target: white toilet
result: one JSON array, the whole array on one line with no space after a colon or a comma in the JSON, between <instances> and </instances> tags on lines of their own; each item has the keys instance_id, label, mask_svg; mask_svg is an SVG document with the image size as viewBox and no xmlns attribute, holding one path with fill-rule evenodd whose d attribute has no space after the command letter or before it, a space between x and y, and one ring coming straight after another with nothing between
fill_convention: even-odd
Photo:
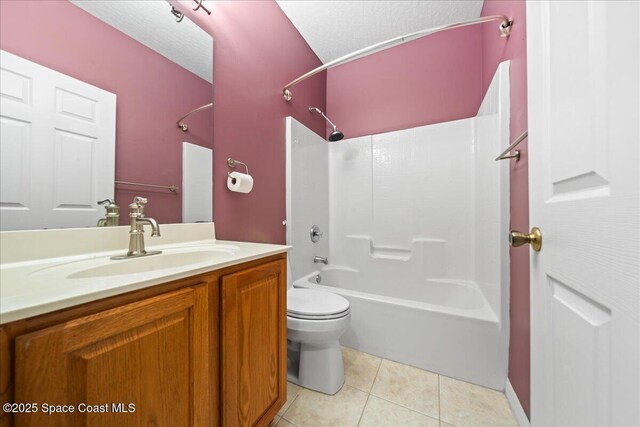
<instances>
[{"instance_id":1,"label":"white toilet","mask_svg":"<svg viewBox=\"0 0 640 427\"><path fill-rule=\"evenodd\" d=\"M348 300L338 295L325 291L302 288L292 288L288 290L287 301L288 365L288 380L301 386L327 394L335 394L344 385L344 368L339 339L345 331L350 321L350 309Z\"/></svg>"}]
</instances>

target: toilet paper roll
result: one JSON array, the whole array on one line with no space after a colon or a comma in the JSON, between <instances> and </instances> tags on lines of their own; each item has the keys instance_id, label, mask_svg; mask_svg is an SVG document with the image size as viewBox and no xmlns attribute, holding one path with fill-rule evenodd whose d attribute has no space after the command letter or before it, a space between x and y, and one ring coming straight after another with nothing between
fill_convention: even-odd
<instances>
[{"instance_id":1,"label":"toilet paper roll","mask_svg":"<svg viewBox=\"0 0 640 427\"><path fill-rule=\"evenodd\" d=\"M227 183L228 189L233 192L248 193L252 190L253 186L253 177L250 175L237 172L231 172L228 176Z\"/></svg>"}]
</instances>

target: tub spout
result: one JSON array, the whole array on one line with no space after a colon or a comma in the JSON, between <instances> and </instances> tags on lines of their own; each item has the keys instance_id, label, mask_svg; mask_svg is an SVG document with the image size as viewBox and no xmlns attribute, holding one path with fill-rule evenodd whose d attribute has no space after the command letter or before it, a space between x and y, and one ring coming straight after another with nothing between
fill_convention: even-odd
<instances>
[{"instance_id":1,"label":"tub spout","mask_svg":"<svg viewBox=\"0 0 640 427\"><path fill-rule=\"evenodd\" d=\"M315 256L314 259L314 263L321 263L327 265L328 263L328 258L324 257Z\"/></svg>"}]
</instances>

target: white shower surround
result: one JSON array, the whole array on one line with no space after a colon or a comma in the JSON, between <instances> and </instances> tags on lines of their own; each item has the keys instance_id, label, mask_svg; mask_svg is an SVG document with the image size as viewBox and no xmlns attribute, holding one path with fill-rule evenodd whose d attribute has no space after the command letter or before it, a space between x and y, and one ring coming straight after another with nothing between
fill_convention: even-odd
<instances>
[{"instance_id":1,"label":"white shower surround","mask_svg":"<svg viewBox=\"0 0 640 427\"><path fill-rule=\"evenodd\" d=\"M500 390L504 389L507 374L509 275L507 235L509 223L508 163L493 160L509 143L509 65L505 61L499 67L476 117L382 134L350 139L330 144L293 119L287 118L287 241L295 247L289 256L293 286L324 289L344 296L351 302L352 322L342 340L343 344L373 354ZM311 243L307 230L315 223L325 230L325 237L317 244ZM329 256L329 266L320 269L312 261L314 255ZM322 284L315 284L315 275L322 275Z\"/></svg>"}]
</instances>

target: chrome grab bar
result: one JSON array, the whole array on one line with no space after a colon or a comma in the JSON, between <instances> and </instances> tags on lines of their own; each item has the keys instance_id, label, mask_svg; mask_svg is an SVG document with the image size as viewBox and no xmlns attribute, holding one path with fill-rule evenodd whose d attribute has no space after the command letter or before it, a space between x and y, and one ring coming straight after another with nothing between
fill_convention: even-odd
<instances>
[{"instance_id":1,"label":"chrome grab bar","mask_svg":"<svg viewBox=\"0 0 640 427\"><path fill-rule=\"evenodd\" d=\"M179 190L179 187L172 185L167 186L163 185L159 185L140 183L124 181L115 181L115 184L129 185L136 186L148 187L157 188L167 189L172 192L175 193Z\"/></svg>"}]
</instances>

